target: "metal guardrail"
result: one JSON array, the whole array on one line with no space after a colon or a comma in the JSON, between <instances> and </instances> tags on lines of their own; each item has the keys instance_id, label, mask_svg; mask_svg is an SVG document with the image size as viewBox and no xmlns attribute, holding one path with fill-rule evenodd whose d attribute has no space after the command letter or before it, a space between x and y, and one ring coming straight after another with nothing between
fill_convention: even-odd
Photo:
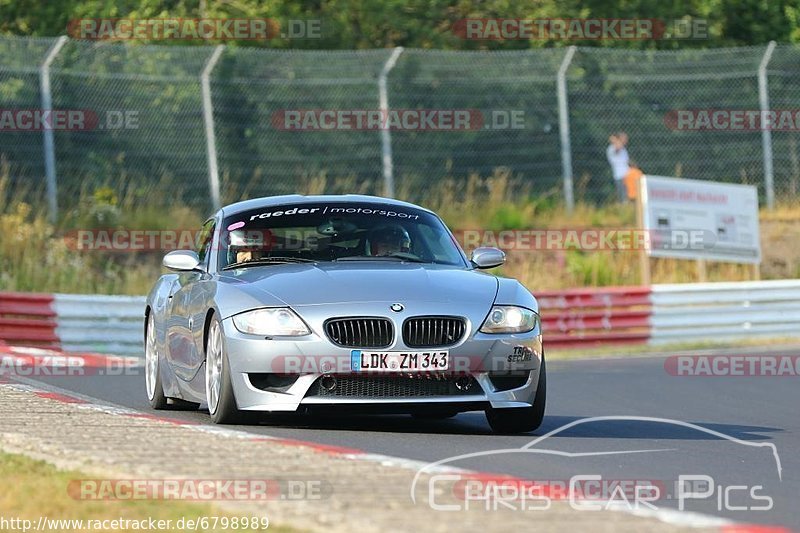
<instances>
[{"instance_id":1,"label":"metal guardrail","mask_svg":"<svg viewBox=\"0 0 800 533\"><path fill-rule=\"evenodd\" d=\"M650 287L607 287L534 292L540 307L545 345L550 348L565 348L588 347L607 344L645 344L650 336L649 318L651 314Z\"/></svg>"},{"instance_id":2,"label":"metal guardrail","mask_svg":"<svg viewBox=\"0 0 800 533\"><path fill-rule=\"evenodd\" d=\"M705 341L736 340L757 337L800 337L800 280L776 280L770 281L657 285L652 287L651 299L653 303L650 344Z\"/></svg>"},{"instance_id":3,"label":"metal guardrail","mask_svg":"<svg viewBox=\"0 0 800 533\"><path fill-rule=\"evenodd\" d=\"M800 337L800 280L660 285L649 287L614 287L535 292L540 305L545 343L549 349L570 348L589 348L601 345L654 344L689 342L716 342L758 337ZM0 342L21 345L59 347L68 352L90 352L142 356L145 297L49 294L0 293Z\"/></svg>"},{"instance_id":4,"label":"metal guardrail","mask_svg":"<svg viewBox=\"0 0 800 533\"><path fill-rule=\"evenodd\" d=\"M57 317L56 335L60 340L61 348L68 352L93 352L143 356L143 335L144 313L146 298L142 296L106 296L55 294L53 304Z\"/></svg>"},{"instance_id":5,"label":"metal guardrail","mask_svg":"<svg viewBox=\"0 0 800 533\"><path fill-rule=\"evenodd\" d=\"M0 341L5 341L11 343L23 343L36 346L54 347L58 345L59 339L55 332L56 324L56 313L52 306L53 296L49 294L39 294L6 292L8 293L0 293Z\"/></svg>"},{"instance_id":6,"label":"metal guardrail","mask_svg":"<svg viewBox=\"0 0 800 533\"><path fill-rule=\"evenodd\" d=\"M59 348L69 352L89 352L143 356L143 328L145 297L17 293L0 293L0 342L19 345Z\"/></svg>"}]
</instances>

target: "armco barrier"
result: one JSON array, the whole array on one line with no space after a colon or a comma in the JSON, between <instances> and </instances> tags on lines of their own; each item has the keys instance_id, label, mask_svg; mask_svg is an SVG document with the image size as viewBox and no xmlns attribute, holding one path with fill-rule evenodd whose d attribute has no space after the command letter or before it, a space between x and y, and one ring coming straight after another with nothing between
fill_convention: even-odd
<instances>
[{"instance_id":1,"label":"armco barrier","mask_svg":"<svg viewBox=\"0 0 800 533\"><path fill-rule=\"evenodd\" d=\"M650 336L649 318L651 314L650 287L607 287L590 289L574 289L559 291L542 291L534 292L539 303L546 348L572 348L608 344L645 344Z\"/></svg>"},{"instance_id":2,"label":"armco barrier","mask_svg":"<svg viewBox=\"0 0 800 533\"><path fill-rule=\"evenodd\" d=\"M616 287L535 292L540 305L545 344L548 349L571 348L589 348L602 345L655 344L706 341L716 342L754 337L800 337L800 280L660 285L649 287ZM67 351L107 353L143 356L144 297L44 294L0 293L0 341L8 344L59 347Z\"/></svg>"},{"instance_id":3,"label":"armco barrier","mask_svg":"<svg viewBox=\"0 0 800 533\"><path fill-rule=\"evenodd\" d=\"M61 348L66 351L108 353L123 355L136 355L143 356L143 329L145 304L146 298L135 296L104 296L55 294L53 304L57 318L56 334L60 340Z\"/></svg>"},{"instance_id":4,"label":"armco barrier","mask_svg":"<svg viewBox=\"0 0 800 533\"><path fill-rule=\"evenodd\" d=\"M659 285L652 286L653 313L651 320L651 344L680 342L733 340L757 337L800 337L800 280L774 280L768 281Z\"/></svg>"},{"instance_id":5,"label":"armco barrier","mask_svg":"<svg viewBox=\"0 0 800 533\"><path fill-rule=\"evenodd\" d=\"M0 340L13 344L25 344L29 345L53 347L58 345L59 339L55 331L57 324L55 319L56 313L53 307L53 295L47 294L13 293L0 293Z\"/></svg>"},{"instance_id":6,"label":"armco barrier","mask_svg":"<svg viewBox=\"0 0 800 533\"><path fill-rule=\"evenodd\" d=\"M145 297L17 293L0 293L0 340L13 345L42 346L58 348L71 352L92 352L142 356Z\"/></svg>"}]
</instances>

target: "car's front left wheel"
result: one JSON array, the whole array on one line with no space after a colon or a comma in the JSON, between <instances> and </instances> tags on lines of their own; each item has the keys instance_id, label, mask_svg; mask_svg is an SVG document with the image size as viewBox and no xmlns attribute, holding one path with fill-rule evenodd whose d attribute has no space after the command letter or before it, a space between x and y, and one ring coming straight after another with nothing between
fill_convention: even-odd
<instances>
[{"instance_id":1,"label":"car's front left wheel","mask_svg":"<svg viewBox=\"0 0 800 533\"><path fill-rule=\"evenodd\" d=\"M542 359L536 392L533 405L529 407L496 409L490 407L485 412L487 420L492 430L498 433L523 433L533 431L540 426L544 418L546 399L546 371L544 358Z\"/></svg>"},{"instance_id":2,"label":"car's front left wheel","mask_svg":"<svg viewBox=\"0 0 800 533\"><path fill-rule=\"evenodd\" d=\"M236 405L230 373L230 369L223 338L221 324L217 318L213 317L211 321L206 344L206 370L205 374L206 396L209 412L214 423L223 424L229 424L239 422L241 414Z\"/></svg>"}]
</instances>

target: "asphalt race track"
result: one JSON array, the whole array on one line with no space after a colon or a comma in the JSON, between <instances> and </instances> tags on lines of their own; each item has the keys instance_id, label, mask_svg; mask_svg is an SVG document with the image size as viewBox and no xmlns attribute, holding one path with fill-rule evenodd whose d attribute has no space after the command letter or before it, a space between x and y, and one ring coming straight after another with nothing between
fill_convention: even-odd
<instances>
[{"instance_id":1,"label":"asphalt race track","mask_svg":"<svg viewBox=\"0 0 800 533\"><path fill-rule=\"evenodd\" d=\"M599 475L604 480L647 480L661 487L665 498L655 502L658 507L678 508L676 481L680 475L711 476L713 487L697 485L698 490L713 490L707 498L686 500L686 510L730 518L743 523L784 525L800 530L800 389L797 377L676 377L668 373L660 356L622 359L548 361L548 406L544 425L532 435L500 436L492 434L482 413L466 413L445 421L418 420L408 416L263 416L237 429L284 438L346 447L389 456L432 462L463 454L494 452L448 463L453 466L540 481L567 481L575 475ZM145 398L143 368L136 375L39 378L49 385L121 406L152 413ZM536 444L533 448L552 451L547 453L522 453L517 450L543 434L584 418L602 416L655 417L689 423L723 434L729 439L678 423L636 420L610 420L579 423ZM206 411L167 411L158 414L210 425ZM772 447L747 444L773 443L783 471L781 480ZM768 505L765 494L775 503L771 510L734 510ZM781 355L798 355L798 349Z\"/></svg>"}]
</instances>

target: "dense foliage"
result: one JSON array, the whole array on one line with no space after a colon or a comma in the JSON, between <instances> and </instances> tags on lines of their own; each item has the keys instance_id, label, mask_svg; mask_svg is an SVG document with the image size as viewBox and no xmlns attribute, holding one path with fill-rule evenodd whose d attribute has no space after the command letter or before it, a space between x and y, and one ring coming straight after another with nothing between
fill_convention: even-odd
<instances>
[{"instance_id":1,"label":"dense foliage","mask_svg":"<svg viewBox=\"0 0 800 533\"><path fill-rule=\"evenodd\" d=\"M243 18L251 17L272 18L280 22L292 19L319 19L322 23L321 39L275 39L268 43L242 42L238 44L282 48L359 49L398 46L441 49L511 49L559 46L575 44L638 48L708 47L760 44L770 41L793 42L800 40L800 0L621 0L614 2L602 0L273 0L266 2L259 0L216 1L212 0L60 0L40 2L35 0L0 0L0 34L51 36L64 34L70 21L77 18L117 17L146 18L164 17ZM540 40L484 41L463 40L452 30L455 23L466 18L492 18L496 17L534 19L555 18L647 18L669 21L680 19L704 19L709 23L708 39L693 40L619 41L614 40L573 42Z\"/></svg>"}]
</instances>

